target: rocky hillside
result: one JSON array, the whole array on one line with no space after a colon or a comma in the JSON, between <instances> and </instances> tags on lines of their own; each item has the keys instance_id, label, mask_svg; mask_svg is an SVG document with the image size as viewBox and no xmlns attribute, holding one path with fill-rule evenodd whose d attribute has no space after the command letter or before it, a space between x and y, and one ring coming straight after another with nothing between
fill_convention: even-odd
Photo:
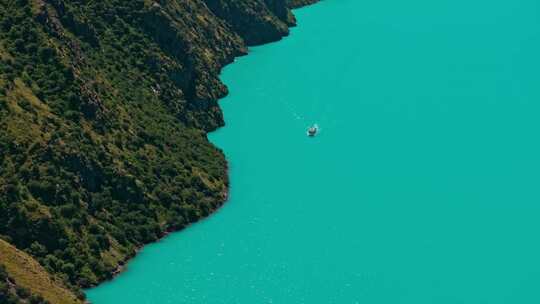
<instances>
[{"instance_id":1,"label":"rocky hillside","mask_svg":"<svg viewBox=\"0 0 540 304\"><path fill-rule=\"evenodd\" d=\"M289 8L313 2L304 0L0 0L0 237L35 259L51 276L73 290L94 285L111 277L127 259L133 256L138 248L163 236L167 231L180 229L212 212L226 200L228 186L225 157L221 151L208 142L205 133L223 125L222 113L216 101L228 92L218 78L221 68L237 56L246 54L248 46L277 40L288 34L288 28L296 22ZM0 254L0 265L7 258ZM7 268L7 278L14 277Z\"/></svg>"}]
</instances>

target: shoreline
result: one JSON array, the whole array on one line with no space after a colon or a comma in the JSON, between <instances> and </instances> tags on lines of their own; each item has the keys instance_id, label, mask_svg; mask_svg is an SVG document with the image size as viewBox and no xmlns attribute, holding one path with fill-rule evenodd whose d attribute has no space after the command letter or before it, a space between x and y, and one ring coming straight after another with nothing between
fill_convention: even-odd
<instances>
[{"instance_id":1,"label":"shoreline","mask_svg":"<svg viewBox=\"0 0 540 304\"><path fill-rule=\"evenodd\" d=\"M227 157L225 157L226 164L225 173L226 178L225 182L226 190L222 193L223 199L214 208L210 210L206 216L201 217L194 221L180 227L167 227L163 233L154 241L137 246L133 254L118 262L119 265L113 270L111 278L99 282L95 285L89 286L83 289L84 292L96 288L105 283L109 283L115 280L120 275L128 270L129 262L136 257L142 249L148 245L159 243L173 233L179 232L187 228L208 218L218 212L229 200L230 187L229 168ZM234 64L236 58L250 55L249 54L249 47L264 45L278 42L291 34L288 34L277 39L271 39L264 43L247 45L248 48L246 53L233 56L230 60L222 65L219 70L219 75L223 69L230 64ZM295 10L318 3L322 0L299 0L289 4L291 10ZM207 132L205 134L208 141L208 133L214 132L226 126L226 122L225 124ZM218 104L220 100L228 95L228 90L227 93L218 99ZM289 28L299 26L296 22L295 24L289 26ZM86 299L85 303L91 304L93 303ZM220 148L211 143L215 147L219 149Z\"/></svg>"}]
</instances>

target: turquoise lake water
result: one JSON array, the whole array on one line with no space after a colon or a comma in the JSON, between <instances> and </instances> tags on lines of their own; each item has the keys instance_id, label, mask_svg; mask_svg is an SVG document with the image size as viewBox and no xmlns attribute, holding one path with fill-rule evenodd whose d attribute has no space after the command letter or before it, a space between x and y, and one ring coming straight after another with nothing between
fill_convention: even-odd
<instances>
[{"instance_id":1,"label":"turquoise lake water","mask_svg":"<svg viewBox=\"0 0 540 304\"><path fill-rule=\"evenodd\" d=\"M223 79L230 89L230 95L221 101L228 126L210 135L210 139L223 149L230 161L231 199L221 210L208 219L146 248L130 263L127 271L116 279L87 293L93 304L207 303L211 304L304 303L369 304L540 303L540 3L536 0L485 0L395 1L326 0L316 5L296 11L300 26L281 42L251 49L251 54L224 69ZM307 138L305 129L315 122L322 128L318 137Z\"/></svg>"}]
</instances>

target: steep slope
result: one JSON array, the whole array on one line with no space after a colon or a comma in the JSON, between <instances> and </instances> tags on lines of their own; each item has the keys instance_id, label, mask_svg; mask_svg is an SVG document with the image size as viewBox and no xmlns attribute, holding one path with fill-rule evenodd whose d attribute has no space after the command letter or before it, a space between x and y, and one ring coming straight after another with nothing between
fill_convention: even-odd
<instances>
[{"instance_id":1,"label":"steep slope","mask_svg":"<svg viewBox=\"0 0 540 304\"><path fill-rule=\"evenodd\" d=\"M246 44L257 44L276 40L288 34L288 26L295 24L284 0L237 0L225 1L203 0L107 0L99 1L77 0L0 0L0 169L0 237L28 253L50 273L61 278L72 289L91 286L111 277L127 259L133 256L139 247L164 235L167 231L180 229L208 215L226 200L228 185L225 156L207 141L206 132L223 125L223 117L216 101L228 92L218 78L221 67L247 52Z\"/></svg>"},{"instance_id":2,"label":"steep slope","mask_svg":"<svg viewBox=\"0 0 540 304\"><path fill-rule=\"evenodd\" d=\"M217 16L227 22L233 30L241 35L249 45L255 45L277 40L288 34L288 26L293 24L294 20L283 0L275 0L255 1L243 0L237 1L215 0L204 0L212 12Z\"/></svg>"}]
</instances>

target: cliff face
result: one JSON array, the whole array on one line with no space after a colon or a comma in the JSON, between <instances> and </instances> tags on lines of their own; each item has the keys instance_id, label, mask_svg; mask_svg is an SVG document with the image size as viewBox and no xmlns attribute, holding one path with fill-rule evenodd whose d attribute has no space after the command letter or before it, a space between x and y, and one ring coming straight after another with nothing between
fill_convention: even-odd
<instances>
[{"instance_id":1,"label":"cliff face","mask_svg":"<svg viewBox=\"0 0 540 304\"><path fill-rule=\"evenodd\" d=\"M244 0L237 1L215 0L204 0L212 12L221 19L226 21L230 25L233 30L243 37L248 44L252 45L265 43L271 41L275 41L288 34L288 26L294 22L292 16L286 6L284 0L272 0L258 1Z\"/></svg>"},{"instance_id":2,"label":"cliff face","mask_svg":"<svg viewBox=\"0 0 540 304\"><path fill-rule=\"evenodd\" d=\"M288 7L313 2L308 0L101 0L1 0L0 9L0 237L26 252L54 277L75 289L94 285L111 277L124 261L135 254L137 248L162 236L166 231L179 229L209 214L226 200L228 184L224 154L208 142L205 133L223 125L222 113L216 102L228 92L218 77L221 68L236 57L247 53L247 46L278 40L288 34L288 27L296 23ZM0 256L0 265L5 264L5 256Z\"/></svg>"}]
</instances>

